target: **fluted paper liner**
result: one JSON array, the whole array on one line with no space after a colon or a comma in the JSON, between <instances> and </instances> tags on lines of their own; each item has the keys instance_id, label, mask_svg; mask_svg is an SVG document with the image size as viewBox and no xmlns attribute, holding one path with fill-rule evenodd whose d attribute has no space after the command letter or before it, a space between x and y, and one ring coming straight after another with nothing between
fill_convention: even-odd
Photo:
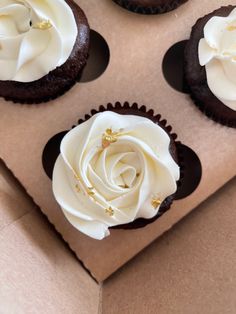
<instances>
[{"instance_id":1,"label":"fluted paper liner","mask_svg":"<svg viewBox=\"0 0 236 314\"><path fill-rule=\"evenodd\" d=\"M151 15L152 14L160 14L168 12L173 10L177 8L182 4L188 1L189 0L167 0L165 4L158 5L154 6L143 6L132 3L132 0L112 0L114 1L121 6L128 10L132 11L136 13Z\"/></svg>"}]
</instances>

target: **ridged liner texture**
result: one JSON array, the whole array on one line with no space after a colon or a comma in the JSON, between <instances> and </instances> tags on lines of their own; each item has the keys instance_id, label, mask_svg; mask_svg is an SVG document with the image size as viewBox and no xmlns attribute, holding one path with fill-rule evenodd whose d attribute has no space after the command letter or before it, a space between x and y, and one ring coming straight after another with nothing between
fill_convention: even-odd
<instances>
[{"instance_id":1,"label":"ridged liner texture","mask_svg":"<svg viewBox=\"0 0 236 314\"><path fill-rule=\"evenodd\" d=\"M173 10L177 8L181 5L188 1L189 0L172 0L166 1L167 3L163 5L158 5L158 4L155 6L152 5L148 6L144 5L140 5L132 3L132 1L128 0L112 0L115 2L119 5L128 10L136 13L149 15L158 14L162 14Z\"/></svg>"}]
</instances>

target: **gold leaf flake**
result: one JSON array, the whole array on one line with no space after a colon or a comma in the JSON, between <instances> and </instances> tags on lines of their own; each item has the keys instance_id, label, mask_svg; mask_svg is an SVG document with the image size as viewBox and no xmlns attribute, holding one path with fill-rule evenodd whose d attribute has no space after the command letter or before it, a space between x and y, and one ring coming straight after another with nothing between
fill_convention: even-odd
<instances>
[{"instance_id":1,"label":"gold leaf flake","mask_svg":"<svg viewBox=\"0 0 236 314\"><path fill-rule=\"evenodd\" d=\"M79 191L80 193L80 188L78 184L76 184L75 187L78 193Z\"/></svg>"},{"instance_id":2,"label":"gold leaf flake","mask_svg":"<svg viewBox=\"0 0 236 314\"><path fill-rule=\"evenodd\" d=\"M122 185L118 185L122 188L128 188L130 187L126 184Z\"/></svg>"},{"instance_id":3,"label":"gold leaf flake","mask_svg":"<svg viewBox=\"0 0 236 314\"><path fill-rule=\"evenodd\" d=\"M231 25L227 26L227 28L228 31L232 31L236 30L236 26L234 25Z\"/></svg>"},{"instance_id":4,"label":"gold leaf flake","mask_svg":"<svg viewBox=\"0 0 236 314\"><path fill-rule=\"evenodd\" d=\"M76 180L80 180L80 178L76 172L74 172L74 177Z\"/></svg>"},{"instance_id":5,"label":"gold leaf flake","mask_svg":"<svg viewBox=\"0 0 236 314\"><path fill-rule=\"evenodd\" d=\"M113 216L114 215L114 211L111 206L109 208L105 209L105 214L106 212L109 216Z\"/></svg>"},{"instance_id":6,"label":"gold leaf flake","mask_svg":"<svg viewBox=\"0 0 236 314\"><path fill-rule=\"evenodd\" d=\"M102 145L103 149L107 148L110 144L117 142L118 138L120 135L120 133L118 132L113 132L111 128L108 128L102 136Z\"/></svg>"},{"instance_id":7,"label":"gold leaf flake","mask_svg":"<svg viewBox=\"0 0 236 314\"><path fill-rule=\"evenodd\" d=\"M93 196L95 193L93 191L94 188L92 187L88 187L88 188L87 192L89 196Z\"/></svg>"},{"instance_id":8,"label":"gold leaf flake","mask_svg":"<svg viewBox=\"0 0 236 314\"><path fill-rule=\"evenodd\" d=\"M160 198L152 198L151 202L151 206L152 205L154 209L157 209L158 206L160 206L161 202Z\"/></svg>"},{"instance_id":9,"label":"gold leaf flake","mask_svg":"<svg viewBox=\"0 0 236 314\"><path fill-rule=\"evenodd\" d=\"M52 26L51 22L48 20L43 20L39 22L32 26L34 29L45 30L47 30L51 28Z\"/></svg>"}]
</instances>

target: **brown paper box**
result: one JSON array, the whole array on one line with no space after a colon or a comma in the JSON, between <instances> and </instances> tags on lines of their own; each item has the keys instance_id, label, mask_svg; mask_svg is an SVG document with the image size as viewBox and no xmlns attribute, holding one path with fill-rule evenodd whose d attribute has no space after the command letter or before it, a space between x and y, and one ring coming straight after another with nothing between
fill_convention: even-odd
<instances>
[{"instance_id":1,"label":"brown paper box","mask_svg":"<svg viewBox=\"0 0 236 314\"><path fill-rule=\"evenodd\" d=\"M1 253L0 264L0 313L15 313L19 314L44 313L78 313L85 314L98 312L100 287L89 275L78 262L74 255L57 235L55 231L47 221L41 214L32 201L26 194L0 162L0 249Z\"/></svg>"},{"instance_id":2,"label":"brown paper box","mask_svg":"<svg viewBox=\"0 0 236 314\"><path fill-rule=\"evenodd\" d=\"M174 224L233 177L236 173L236 163L235 152L236 132L232 129L217 124L205 117L192 103L188 96L177 92L168 85L163 76L161 68L163 56L170 46L180 40L188 38L191 27L197 18L217 8L221 5L229 5L231 1L203 0L200 7L198 0L191 0L177 10L161 16L141 16L124 10L109 0L100 1L94 0L77 1L87 14L91 27L102 34L109 44L111 57L109 66L104 74L98 79L90 83L78 84L62 97L54 101L44 104L32 106L15 104L0 100L0 139L1 143L0 156L47 216L96 279L103 280ZM203 172L202 180L197 190L190 196L180 201L176 201L169 212L152 224L142 229L131 231L113 230L111 236L100 242L90 239L76 230L67 222L55 201L52 194L51 184L42 167L41 158L43 149L49 138L61 131L69 129L80 118L94 108L116 100L122 101L136 102L143 104L161 114L172 126L181 141L195 150L202 162Z\"/></svg>"},{"instance_id":3,"label":"brown paper box","mask_svg":"<svg viewBox=\"0 0 236 314\"><path fill-rule=\"evenodd\" d=\"M236 256L235 246L236 236L235 232L236 210L236 178L230 182L187 217L155 242L119 271L99 285L90 277L39 211L0 163L0 221L5 223L0 226L0 248L1 252L0 267L0 313L39 313L52 314L56 313L85 314L101 313L105 314L134 313L138 314L149 313L172 314L179 313L220 314L225 313L234 314L236 310L236 266L235 262Z\"/></svg>"},{"instance_id":4,"label":"brown paper box","mask_svg":"<svg viewBox=\"0 0 236 314\"><path fill-rule=\"evenodd\" d=\"M166 233L120 270L105 281L102 290L102 314L116 314L129 313L142 314L146 313L151 314L187 314L191 313L198 314L218 314L227 313L232 314L236 313L236 253L235 249L236 237L235 229L236 213L236 179L234 179L174 227L171 231Z\"/></svg>"}]
</instances>

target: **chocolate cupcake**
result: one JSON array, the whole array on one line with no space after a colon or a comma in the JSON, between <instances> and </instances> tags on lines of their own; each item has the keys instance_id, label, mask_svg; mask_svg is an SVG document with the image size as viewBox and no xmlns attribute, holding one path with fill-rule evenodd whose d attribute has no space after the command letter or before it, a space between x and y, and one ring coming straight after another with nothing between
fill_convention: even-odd
<instances>
[{"instance_id":1,"label":"chocolate cupcake","mask_svg":"<svg viewBox=\"0 0 236 314\"><path fill-rule=\"evenodd\" d=\"M173 10L177 8L182 4L188 1L189 0L112 0L115 2L126 9L127 9L136 13L145 14L160 14L168 12Z\"/></svg>"},{"instance_id":2,"label":"chocolate cupcake","mask_svg":"<svg viewBox=\"0 0 236 314\"><path fill-rule=\"evenodd\" d=\"M236 127L236 48L235 44L236 28L236 6L225 6L199 19L193 27L190 38L186 46L185 53L185 64L184 68L186 81L192 98L196 105L209 117L217 122L230 127Z\"/></svg>"},{"instance_id":3,"label":"chocolate cupcake","mask_svg":"<svg viewBox=\"0 0 236 314\"><path fill-rule=\"evenodd\" d=\"M89 42L89 26L85 15L78 5L71 0L59 0L51 1L45 0L41 2L34 3L26 0L25 2L14 1L9 4L4 3L0 5L1 12L4 12L4 18L0 17L1 32L0 45L0 62L1 66L0 77L0 95L7 100L23 103L38 103L47 101L56 98L64 93L74 85L78 78L86 62L88 56Z\"/></svg>"},{"instance_id":4,"label":"chocolate cupcake","mask_svg":"<svg viewBox=\"0 0 236 314\"><path fill-rule=\"evenodd\" d=\"M109 235L109 228L135 228L142 227L156 219L170 207L177 189L177 182L180 176L175 140L176 135L170 133L172 127L166 126L166 120L161 120L160 115L154 116L153 109L147 112L145 107L138 108L137 104L132 105L116 103L115 106L100 107L99 112L92 110L91 115L86 115L84 120L79 120L79 125L75 127L65 135L61 143L60 154L55 164L53 174L53 193L68 221L78 230L95 239L102 239Z\"/></svg>"}]
</instances>

